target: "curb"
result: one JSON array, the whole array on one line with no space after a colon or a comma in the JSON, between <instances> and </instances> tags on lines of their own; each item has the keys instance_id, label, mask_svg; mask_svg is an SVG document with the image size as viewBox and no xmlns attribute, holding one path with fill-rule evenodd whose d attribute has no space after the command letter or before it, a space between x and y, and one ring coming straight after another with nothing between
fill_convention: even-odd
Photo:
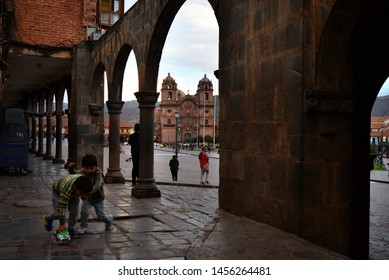
<instances>
[{"instance_id":1,"label":"curb","mask_svg":"<svg viewBox=\"0 0 389 280\"><path fill-rule=\"evenodd\" d=\"M206 188L219 188L219 186L213 185L205 185L186 183L168 182L163 182L157 181L154 183L161 185L179 186L189 187ZM127 182L131 183L131 180L127 179L124 181Z\"/></svg>"}]
</instances>

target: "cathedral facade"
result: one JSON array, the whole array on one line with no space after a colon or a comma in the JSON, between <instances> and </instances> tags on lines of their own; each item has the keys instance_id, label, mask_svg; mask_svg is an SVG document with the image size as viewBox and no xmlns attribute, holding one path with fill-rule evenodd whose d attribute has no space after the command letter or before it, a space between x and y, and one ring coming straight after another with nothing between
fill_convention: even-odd
<instances>
[{"instance_id":1,"label":"cathedral facade","mask_svg":"<svg viewBox=\"0 0 389 280\"><path fill-rule=\"evenodd\" d=\"M155 109L155 137L158 142L168 145L174 145L176 140L181 144L204 145L213 145L215 137L217 136L217 124L215 116L215 101L213 93L213 85L206 75L199 81L195 95L186 94L178 88L174 78L169 75L163 81L161 91L161 100L160 107Z\"/></svg>"}]
</instances>

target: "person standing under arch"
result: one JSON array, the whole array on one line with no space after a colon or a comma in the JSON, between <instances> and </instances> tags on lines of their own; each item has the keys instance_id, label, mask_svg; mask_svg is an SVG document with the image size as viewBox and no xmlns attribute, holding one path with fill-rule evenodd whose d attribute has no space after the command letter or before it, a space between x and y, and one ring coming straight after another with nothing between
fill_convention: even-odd
<instances>
[{"instance_id":1,"label":"person standing under arch","mask_svg":"<svg viewBox=\"0 0 389 280\"><path fill-rule=\"evenodd\" d=\"M133 164L132 173L132 186L135 186L139 177L139 151L140 131L140 124L136 123L134 127L134 133L130 134L128 142L130 146L131 144L131 155Z\"/></svg>"}]
</instances>

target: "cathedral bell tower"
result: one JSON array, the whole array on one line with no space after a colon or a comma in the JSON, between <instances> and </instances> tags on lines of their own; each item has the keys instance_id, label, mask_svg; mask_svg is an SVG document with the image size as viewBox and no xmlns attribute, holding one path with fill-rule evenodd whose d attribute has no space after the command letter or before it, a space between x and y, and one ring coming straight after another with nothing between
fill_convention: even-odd
<instances>
[{"instance_id":1,"label":"cathedral bell tower","mask_svg":"<svg viewBox=\"0 0 389 280\"><path fill-rule=\"evenodd\" d=\"M170 73L168 73L168 76L163 80L161 92L161 102L166 104L169 103L174 104L172 103L177 103L181 96L180 92L177 88L177 84L174 79L170 76Z\"/></svg>"},{"instance_id":2,"label":"cathedral bell tower","mask_svg":"<svg viewBox=\"0 0 389 280\"><path fill-rule=\"evenodd\" d=\"M168 76L164 79L162 83L161 96L161 101L160 105L161 109L161 138L162 142L171 145L175 142L176 134L176 122L178 121L175 115L179 108L179 103L181 96L181 91L177 89L177 84L174 79L170 75L168 72Z\"/></svg>"},{"instance_id":3,"label":"cathedral bell tower","mask_svg":"<svg viewBox=\"0 0 389 280\"><path fill-rule=\"evenodd\" d=\"M207 141L206 136L214 136L214 121L215 123L214 114L214 107L213 86L212 81L208 79L205 74L204 77L199 81L197 90L196 94L196 98L198 103L199 129L199 133L203 138L203 145L208 145Z\"/></svg>"}]
</instances>

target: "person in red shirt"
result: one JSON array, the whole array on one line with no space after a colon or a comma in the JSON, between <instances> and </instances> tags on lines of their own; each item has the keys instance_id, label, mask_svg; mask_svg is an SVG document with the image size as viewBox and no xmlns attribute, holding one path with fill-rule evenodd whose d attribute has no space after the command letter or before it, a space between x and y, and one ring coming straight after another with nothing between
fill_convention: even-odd
<instances>
[{"instance_id":1,"label":"person in red shirt","mask_svg":"<svg viewBox=\"0 0 389 280\"><path fill-rule=\"evenodd\" d=\"M199 158L201 173L201 180L200 185L209 184L208 180L209 168L209 158L208 151L207 147L203 147L200 155ZM205 182L203 179L205 174Z\"/></svg>"}]
</instances>

